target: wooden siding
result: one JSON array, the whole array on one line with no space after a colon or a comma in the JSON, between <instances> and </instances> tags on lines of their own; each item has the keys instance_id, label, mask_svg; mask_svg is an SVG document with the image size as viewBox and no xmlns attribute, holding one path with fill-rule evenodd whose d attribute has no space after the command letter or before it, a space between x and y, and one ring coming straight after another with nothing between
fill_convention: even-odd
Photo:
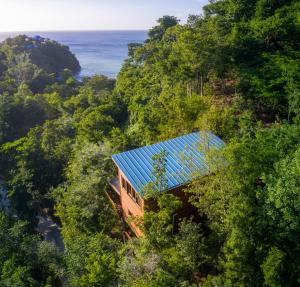
<instances>
[{"instance_id":1,"label":"wooden siding","mask_svg":"<svg viewBox=\"0 0 300 287\"><path fill-rule=\"evenodd\" d=\"M140 205L131 197L123 187L122 184L122 177L130 183L124 174L119 168L118 171L118 176L120 184L120 199L124 218L130 226L137 237L139 237L143 236L143 233L139 227L133 222L134 220L139 221L143 220L144 210L144 201L141 197L140 201Z\"/></svg>"},{"instance_id":2,"label":"wooden siding","mask_svg":"<svg viewBox=\"0 0 300 287\"><path fill-rule=\"evenodd\" d=\"M158 211L158 206L156 200L152 199L144 200L141 196L138 204L134 198L130 195L122 185L122 177L128 182L130 183L122 171L118 168L118 176L117 176L119 183L118 187L120 188L120 201L122 212L123 217L134 233L138 237L142 237L143 235L142 229L139 225L143 222L144 213L145 209L154 211ZM189 203L189 196L183 190L187 186L184 186L168 191L178 197L182 203L181 208L177 210L174 214L174 232L177 232L179 222L183 217L187 217L192 216L198 221L199 217L196 208Z\"/></svg>"}]
</instances>

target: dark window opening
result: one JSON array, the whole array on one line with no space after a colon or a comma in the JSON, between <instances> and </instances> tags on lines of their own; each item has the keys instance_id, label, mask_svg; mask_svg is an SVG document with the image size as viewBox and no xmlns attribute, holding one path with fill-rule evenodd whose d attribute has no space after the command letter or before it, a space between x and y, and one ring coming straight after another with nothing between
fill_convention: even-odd
<instances>
[{"instance_id":1,"label":"dark window opening","mask_svg":"<svg viewBox=\"0 0 300 287\"><path fill-rule=\"evenodd\" d=\"M126 182L124 178L122 176L121 178L122 184L122 188L126 189Z\"/></svg>"},{"instance_id":2,"label":"dark window opening","mask_svg":"<svg viewBox=\"0 0 300 287\"><path fill-rule=\"evenodd\" d=\"M141 200L139 196L135 191L133 187L132 187L128 181L127 181L122 177L121 176L122 186L125 190L126 190L128 195L139 205L141 206Z\"/></svg>"}]
</instances>

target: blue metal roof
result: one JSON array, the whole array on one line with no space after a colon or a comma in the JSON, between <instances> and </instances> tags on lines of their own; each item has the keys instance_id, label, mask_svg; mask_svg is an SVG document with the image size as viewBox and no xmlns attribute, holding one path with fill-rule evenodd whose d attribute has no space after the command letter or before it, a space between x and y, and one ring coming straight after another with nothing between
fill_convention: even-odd
<instances>
[{"instance_id":1,"label":"blue metal roof","mask_svg":"<svg viewBox=\"0 0 300 287\"><path fill-rule=\"evenodd\" d=\"M221 149L225 144L220 138L208 131L193 133L151 145L139 148L111 156L116 165L121 169L135 190L135 191L140 193L146 184L154 181L153 170L153 156L165 150L167 153L167 157L166 176L168 180L168 189L172 189L179 186L186 184L191 181L193 176L196 173L205 175L208 171L208 167L204 155L203 150L209 148Z\"/></svg>"}]
</instances>

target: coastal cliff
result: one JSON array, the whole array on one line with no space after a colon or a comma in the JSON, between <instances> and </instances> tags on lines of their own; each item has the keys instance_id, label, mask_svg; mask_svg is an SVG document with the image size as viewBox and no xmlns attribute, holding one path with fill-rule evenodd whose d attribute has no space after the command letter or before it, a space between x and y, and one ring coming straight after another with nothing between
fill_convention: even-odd
<instances>
[{"instance_id":1,"label":"coastal cliff","mask_svg":"<svg viewBox=\"0 0 300 287\"><path fill-rule=\"evenodd\" d=\"M31 63L49 74L54 74L57 76L66 69L70 70L75 76L81 69L79 62L67 46L62 45L55 41L38 36L33 37L29 37L25 35L20 35L16 37L7 39L0 44L0 73L6 71L14 66L18 63L18 57L25 54L27 55Z\"/></svg>"}]
</instances>

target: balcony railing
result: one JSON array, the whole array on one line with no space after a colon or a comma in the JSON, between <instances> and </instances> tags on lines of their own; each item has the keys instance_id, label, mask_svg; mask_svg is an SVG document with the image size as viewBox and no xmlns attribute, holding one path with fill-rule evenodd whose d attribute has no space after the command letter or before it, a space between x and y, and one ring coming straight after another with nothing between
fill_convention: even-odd
<instances>
[{"instance_id":1,"label":"balcony railing","mask_svg":"<svg viewBox=\"0 0 300 287\"><path fill-rule=\"evenodd\" d=\"M109 184L116 193L120 196L121 190L120 182L119 181L118 177L116 177L112 179L109 182Z\"/></svg>"},{"instance_id":2,"label":"balcony railing","mask_svg":"<svg viewBox=\"0 0 300 287\"><path fill-rule=\"evenodd\" d=\"M110 202L117 213L121 216L122 216L122 211L120 199L120 187L119 182L117 177L113 178L113 179L108 181L110 188L109 187L106 191L106 194Z\"/></svg>"}]
</instances>

